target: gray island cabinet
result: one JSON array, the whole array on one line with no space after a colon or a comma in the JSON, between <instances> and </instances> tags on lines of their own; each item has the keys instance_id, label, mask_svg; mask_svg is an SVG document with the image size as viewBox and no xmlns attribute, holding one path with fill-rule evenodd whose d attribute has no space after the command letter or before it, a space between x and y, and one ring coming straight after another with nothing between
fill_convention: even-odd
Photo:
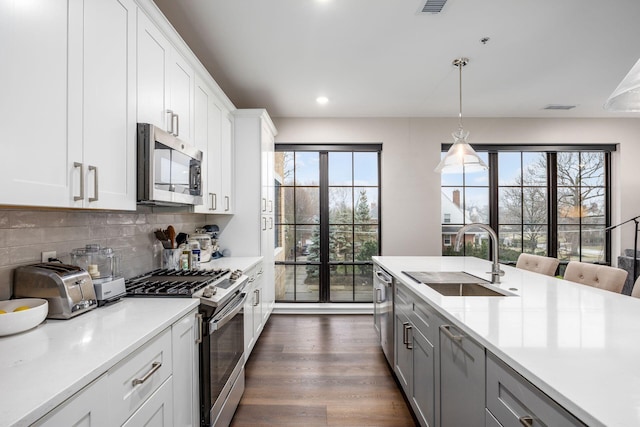
<instances>
[{"instance_id":1,"label":"gray island cabinet","mask_svg":"<svg viewBox=\"0 0 640 427\"><path fill-rule=\"evenodd\" d=\"M607 374L602 369L625 369L607 367L610 361L594 359L590 351L576 351L575 345L561 340L563 331L571 330L562 322L575 320L567 314L569 304L579 311L585 322L593 328L594 324L583 304L592 312L600 307L596 302L601 301L603 310L610 310L611 297L617 305L612 313L634 308L640 321L640 301L576 284L504 266L506 273L501 284L495 285L512 296L444 296L429 287L410 278L404 271L465 271L480 277L486 277L490 262L468 257L375 257L373 262L394 276L394 373L420 425L445 427L460 426L613 426L640 425L640 414L630 411L622 417L604 405L585 406L584 402L598 402L602 399L623 397L609 387L605 389L585 380L584 364L592 364L591 372L597 377ZM605 322L611 319L601 313L594 318ZM617 383L626 384L625 378L617 378Z\"/></svg>"}]
</instances>

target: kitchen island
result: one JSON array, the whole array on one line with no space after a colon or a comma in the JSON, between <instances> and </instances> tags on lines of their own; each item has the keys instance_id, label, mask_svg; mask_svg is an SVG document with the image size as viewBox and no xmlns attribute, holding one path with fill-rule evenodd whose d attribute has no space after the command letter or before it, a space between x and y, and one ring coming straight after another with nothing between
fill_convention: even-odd
<instances>
[{"instance_id":1,"label":"kitchen island","mask_svg":"<svg viewBox=\"0 0 640 427\"><path fill-rule=\"evenodd\" d=\"M640 425L640 372L635 368L640 356L640 346L637 339L640 334L640 300L626 296L502 265L505 274L495 286L514 295L510 296L444 296L424 284L418 283L402 272L418 272L464 271L484 279L490 280L491 262L470 257L393 257L381 256L373 258L374 262L393 275L397 281L425 302L452 325L470 337L552 399L583 423L590 426L625 426Z\"/></svg>"}]
</instances>

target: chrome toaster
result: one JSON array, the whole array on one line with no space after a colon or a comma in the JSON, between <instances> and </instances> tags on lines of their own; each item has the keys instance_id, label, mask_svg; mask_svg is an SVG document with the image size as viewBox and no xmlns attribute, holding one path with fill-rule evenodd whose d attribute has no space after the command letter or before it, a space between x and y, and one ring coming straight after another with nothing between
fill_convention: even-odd
<instances>
[{"instance_id":1,"label":"chrome toaster","mask_svg":"<svg viewBox=\"0 0 640 427\"><path fill-rule=\"evenodd\" d=\"M48 300L49 308L47 318L58 319L68 319L97 307L97 301L92 279L88 272L79 267L60 263L50 262L17 267L14 273L14 286L13 293L15 297L21 297L42 298Z\"/></svg>"}]
</instances>

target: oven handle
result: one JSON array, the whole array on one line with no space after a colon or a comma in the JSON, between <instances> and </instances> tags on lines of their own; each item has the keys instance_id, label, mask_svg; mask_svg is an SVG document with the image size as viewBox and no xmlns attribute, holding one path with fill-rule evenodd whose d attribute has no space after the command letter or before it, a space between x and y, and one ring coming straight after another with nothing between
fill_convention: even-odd
<instances>
[{"instance_id":1,"label":"oven handle","mask_svg":"<svg viewBox=\"0 0 640 427\"><path fill-rule=\"evenodd\" d=\"M243 309L244 303L247 297L247 294L243 292L236 299L229 303L229 305L223 309L221 313L213 318L209 321L209 331L213 332L221 328Z\"/></svg>"}]
</instances>

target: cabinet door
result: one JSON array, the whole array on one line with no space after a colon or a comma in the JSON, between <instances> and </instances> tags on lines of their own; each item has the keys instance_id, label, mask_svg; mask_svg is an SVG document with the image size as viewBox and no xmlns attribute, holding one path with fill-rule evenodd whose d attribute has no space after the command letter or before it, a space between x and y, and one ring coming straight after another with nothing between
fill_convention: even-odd
<instances>
[{"instance_id":1,"label":"cabinet door","mask_svg":"<svg viewBox=\"0 0 640 427\"><path fill-rule=\"evenodd\" d=\"M395 327L395 362L394 371L404 391L406 396L411 396L412 366L412 353L410 341L411 336L411 326L408 318L403 311L396 308L394 325Z\"/></svg>"},{"instance_id":2,"label":"cabinet door","mask_svg":"<svg viewBox=\"0 0 640 427\"><path fill-rule=\"evenodd\" d=\"M196 320L196 312L194 311L181 319L172 326L173 368L173 426L198 426L200 422L199 413L199 387L198 344L196 340L199 335L199 324Z\"/></svg>"},{"instance_id":3,"label":"cabinet door","mask_svg":"<svg viewBox=\"0 0 640 427\"><path fill-rule=\"evenodd\" d=\"M224 213L224 202L223 187L222 183L223 179L223 169L227 160L222 157L222 131L223 109L214 97L210 104L209 127L209 151L212 161L208 166L209 180L208 201L213 213Z\"/></svg>"},{"instance_id":4,"label":"cabinet door","mask_svg":"<svg viewBox=\"0 0 640 427\"><path fill-rule=\"evenodd\" d=\"M245 347L244 349L245 361L248 359L255 343L254 316L255 293L253 292L255 289L255 271L245 272L249 277L249 282L246 288L247 295L248 295L243 307L244 337Z\"/></svg>"},{"instance_id":5,"label":"cabinet door","mask_svg":"<svg viewBox=\"0 0 640 427\"><path fill-rule=\"evenodd\" d=\"M434 426L435 412L435 366L434 347L416 327L412 331L412 357L413 373L412 383L413 387L412 400L415 415L419 418L422 426Z\"/></svg>"},{"instance_id":6,"label":"cabinet door","mask_svg":"<svg viewBox=\"0 0 640 427\"><path fill-rule=\"evenodd\" d=\"M0 68L0 117L2 117L3 151L0 157L0 179L3 188L0 194L0 204L62 207L69 206L69 195L71 191L67 154L70 150L67 127L68 48L69 4L68 0L34 0L27 3L13 0L0 0L0 55L3 64Z\"/></svg>"},{"instance_id":7,"label":"cabinet door","mask_svg":"<svg viewBox=\"0 0 640 427\"><path fill-rule=\"evenodd\" d=\"M233 129L233 118L231 114L223 110L221 120L221 140L220 163L220 189L222 197L221 213L229 214L234 213L234 168Z\"/></svg>"},{"instance_id":8,"label":"cabinet door","mask_svg":"<svg viewBox=\"0 0 640 427\"><path fill-rule=\"evenodd\" d=\"M167 72L172 48L169 42L142 11L138 13L137 68L137 121L141 123L150 123L167 131L171 118L167 113L169 106L168 96L169 92L169 77Z\"/></svg>"},{"instance_id":9,"label":"cabinet door","mask_svg":"<svg viewBox=\"0 0 640 427\"><path fill-rule=\"evenodd\" d=\"M194 100L194 145L203 152L203 160L201 172L203 205L194 206L194 212L199 213L211 213L213 202L210 195L210 163L214 161L212 154L209 149L209 120L211 100L211 95L208 87L202 80L196 77Z\"/></svg>"},{"instance_id":10,"label":"cabinet door","mask_svg":"<svg viewBox=\"0 0 640 427\"><path fill-rule=\"evenodd\" d=\"M183 141L193 144L193 106L195 82L195 73L191 66L180 54L173 50L170 58L169 69L170 83L169 81L170 95L170 108L174 116L170 125L170 129L174 135Z\"/></svg>"},{"instance_id":11,"label":"cabinet door","mask_svg":"<svg viewBox=\"0 0 640 427\"><path fill-rule=\"evenodd\" d=\"M484 348L473 341L452 325L440 325L439 351L440 355L440 425L445 426L464 426L483 425L485 416L485 357Z\"/></svg>"},{"instance_id":12,"label":"cabinet door","mask_svg":"<svg viewBox=\"0 0 640 427\"><path fill-rule=\"evenodd\" d=\"M44 427L74 426L89 427L108 427L108 409L104 398L108 389L106 375L103 375L67 400L40 420L33 426Z\"/></svg>"},{"instance_id":13,"label":"cabinet door","mask_svg":"<svg viewBox=\"0 0 640 427\"><path fill-rule=\"evenodd\" d=\"M71 153L71 162L82 162L84 166L84 177L85 207L108 209L121 209L136 210L136 117L135 113L136 93L136 6L133 0L84 0L83 71L83 112L82 139L84 156L78 157L78 153Z\"/></svg>"}]
</instances>

